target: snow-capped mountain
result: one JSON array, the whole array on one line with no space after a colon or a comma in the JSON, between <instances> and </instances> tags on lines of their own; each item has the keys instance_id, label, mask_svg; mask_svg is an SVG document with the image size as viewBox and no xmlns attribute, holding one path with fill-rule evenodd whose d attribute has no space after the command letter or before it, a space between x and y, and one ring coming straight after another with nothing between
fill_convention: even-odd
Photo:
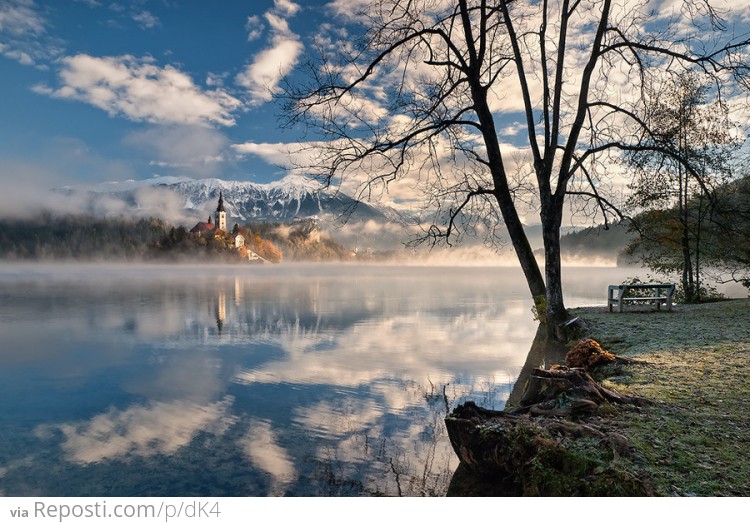
<instances>
[{"instance_id":1,"label":"snow-capped mountain","mask_svg":"<svg viewBox=\"0 0 750 523\"><path fill-rule=\"evenodd\" d=\"M331 188L323 188L316 181L297 175L289 175L281 180L265 184L214 179L194 179L182 177L156 177L145 180L103 183L86 189L91 197L92 201L104 195L123 202L130 208L148 211L147 205L158 205L158 198L153 198L154 190L173 192L182 201L185 217L203 218L214 211L220 193L222 193L228 215L234 221L266 220L284 222L297 218L317 216L323 218L339 219L344 216L349 221L358 222L372 220L379 222L391 222L399 219L399 213L392 209L381 208L359 201L344 193ZM80 188L67 187L65 192L81 192Z\"/></svg>"}]
</instances>

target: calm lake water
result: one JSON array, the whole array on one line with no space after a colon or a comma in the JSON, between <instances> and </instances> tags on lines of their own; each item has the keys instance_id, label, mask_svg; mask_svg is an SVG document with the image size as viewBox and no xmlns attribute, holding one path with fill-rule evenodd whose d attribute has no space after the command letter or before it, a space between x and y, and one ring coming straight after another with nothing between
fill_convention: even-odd
<instances>
[{"instance_id":1,"label":"calm lake water","mask_svg":"<svg viewBox=\"0 0 750 523\"><path fill-rule=\"evenodd\" d=\"M265 496L288 495L321 496L444 496L458 461L451 449L442 421L448 410L469 399L489 408L502 408L524 363L537 327L522 274L515 268L453 268L315 265L283 265L272 267L53 266L0 264L0 496ZM568 306L605 304L606 286L638 272L612 268L570 268L566 290Z\"/></svg>"}]
</instances>

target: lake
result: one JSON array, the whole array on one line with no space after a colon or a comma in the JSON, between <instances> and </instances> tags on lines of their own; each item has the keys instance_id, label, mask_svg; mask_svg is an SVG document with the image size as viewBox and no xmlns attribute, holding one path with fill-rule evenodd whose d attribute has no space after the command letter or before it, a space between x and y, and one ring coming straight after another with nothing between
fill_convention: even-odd
<instances>
[{"instance_id":1,"label":"lake","mask_svg":"<svg viewBox=\"0 0 750 523\"><path fill-rule=\"evenodd\" d=\"M358 265L198 266L0 264L0 495L11 496L445 496L457 463L442 421L448 410L467 400L501 410L524 363L537 327L531 315L531 302L520 269L504 267L406 267ZM604 305L607 285L641 272L612 268L569 268L566 273L567 306Z\"/></svg>"}]
</instances>

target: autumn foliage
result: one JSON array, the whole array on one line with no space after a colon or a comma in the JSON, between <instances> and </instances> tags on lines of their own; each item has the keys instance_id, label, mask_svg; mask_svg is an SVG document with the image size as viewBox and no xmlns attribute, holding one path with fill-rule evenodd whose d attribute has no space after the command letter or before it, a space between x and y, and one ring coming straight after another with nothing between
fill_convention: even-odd
<instances>
[{"instance_id":1,"label":"autumn foliage","mask_svg":"<svg viewBox=\"0 0 750 523\"><path fill-rule=\"evenodd\" d=\"M282 252L270 241L261 237L259 233L255 232L249 236L247 242L250 248L261 257L272 263L279 263L283 257Z\"/></svg>"}]
</instances>

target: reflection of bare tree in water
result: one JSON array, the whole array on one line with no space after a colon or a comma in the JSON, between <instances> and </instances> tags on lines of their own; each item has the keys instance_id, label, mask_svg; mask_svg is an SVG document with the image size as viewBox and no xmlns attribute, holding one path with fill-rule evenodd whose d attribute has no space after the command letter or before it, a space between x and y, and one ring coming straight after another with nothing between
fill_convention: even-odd
<instances>
[{"instance_id":1,"label":"reflection of bare tree in water","mask_svg":"<svg viewBox=\"0 0 750 523\"><path fill-rule=\"evenodd\" d=\"M548 368L553 364L564 364L567 350L564 344L549 337L543 325L540 325L537 331L528 354L527 358L509 397L506 405L519 405L522 396L532 370L538 368Z\"/></svg>"},{"instance_id":2,"label":"reflection of bare tree in water","mask_svg":"<svg viewBox=\"0 0 750 523\"><path fill-rule=\"evenodd\" d=\"M348 495L403 496L483 495L502 495L510 492L505 486L488 484L485 479L479 482L460 465L456 468L457 458L451 448L444 420L456 402L456 390L448 384L434 384L428 379L428 386L414 384L409 393L422 396L427 409L415 408L409 426L390 435L371 436L366 430L357 432L347 439L353 452L357 455L357 460L347 459L341 444L327 448L316 475L326 485L320 491L332 496ZM544 329L538 328L527 358L509 397L507 404L518 404L527 381L533 369L565 361L565 347L549 340Z\"/></svg>"},{"instance_id":3,"label":"reflection of bare tree in water","mask_svg":"<svg viewBox=\"0 0 750 523\"><path fill-rule=\"evenodd\" d=\"M448 399L448 384L435 386L431 382L429 386L414 385L410 393L422 395L428 408L415 407L407 427L387 435L372 436L365 430L356 433L346 440L350 443L350 450L358 455L356 461L346 456L347 450L340 444L333 444L323 452L314 480L324 483L318 491L322 494L330 496L393 496L416 497L443 496L447 491L457 460L451 448L444 421L455 398Z\"/></svg>"},{"instance_id":4,"label":"reflection of bare tree in water","mask_svg":"<svg viewBox=\"0 0 750 523\"><path fill-rule=\"evenodd\" d=\"M420 437L411 442L405 440L385 442L383 460L387 457L390 470L398 492L382 492L387 495L412 496L443 496L447 490L454 466L454 456L450 447L444 420L449 411L449 401L445 395L445 387L440 387L440 393L425 390L425 396L429 409L414 426L423 428ZM412 447L411 452L405 447L410 443ZM400 443L405 448L397 448Z\"/></svg>"},{"instance_id":5,"label":"reflection of bare tree in water","mask_svg":"<svg viewBox=\"0 0 750 523\"><path fill-rule=\"evenodd\" d=\"M564 344L549 337L546 328L541 324L536 333L524 365L515 383L505 406L519 405L530 376L533 370L539 368L548 368L553 364L560 364L564 363L567 350ZM484 479L479 479L474 475L467 471L463 464L459 464L452 477L447 492L447 496L490 496L517 495L516 490L507 485L500 483L494 484Z\"/></svg>"},{"instance_id":6,"label":"reflection of bare tree in water","mask_svg":"<svg viewBox=\"0 0 750 523\"><path fill-rule=\"evenodd\" d=\"M428 385L412 384L407 387L410 395L421 396L426 407L411 407L410 425L386 435L372 435L368 429L352 431L351 436L329 446L318 454L316 469L311 480L321 484L315 491L326 496L402 496L409 497L450 495L457 492L472 495L502 495L503 487L490 485L491 490L487 491L485 486L473 483L473 478L462 475L462 465L456 468L458 460L451 447L444 420L460 397L464 397L467 391L453 384L435 384L428 379ZM545 331L540 328L536 334L524 366L512 390L508 403L517 403L523 392L524 385L533 369L564 361L564 347L549 343Z\"/></svg>"}]
</instances>

